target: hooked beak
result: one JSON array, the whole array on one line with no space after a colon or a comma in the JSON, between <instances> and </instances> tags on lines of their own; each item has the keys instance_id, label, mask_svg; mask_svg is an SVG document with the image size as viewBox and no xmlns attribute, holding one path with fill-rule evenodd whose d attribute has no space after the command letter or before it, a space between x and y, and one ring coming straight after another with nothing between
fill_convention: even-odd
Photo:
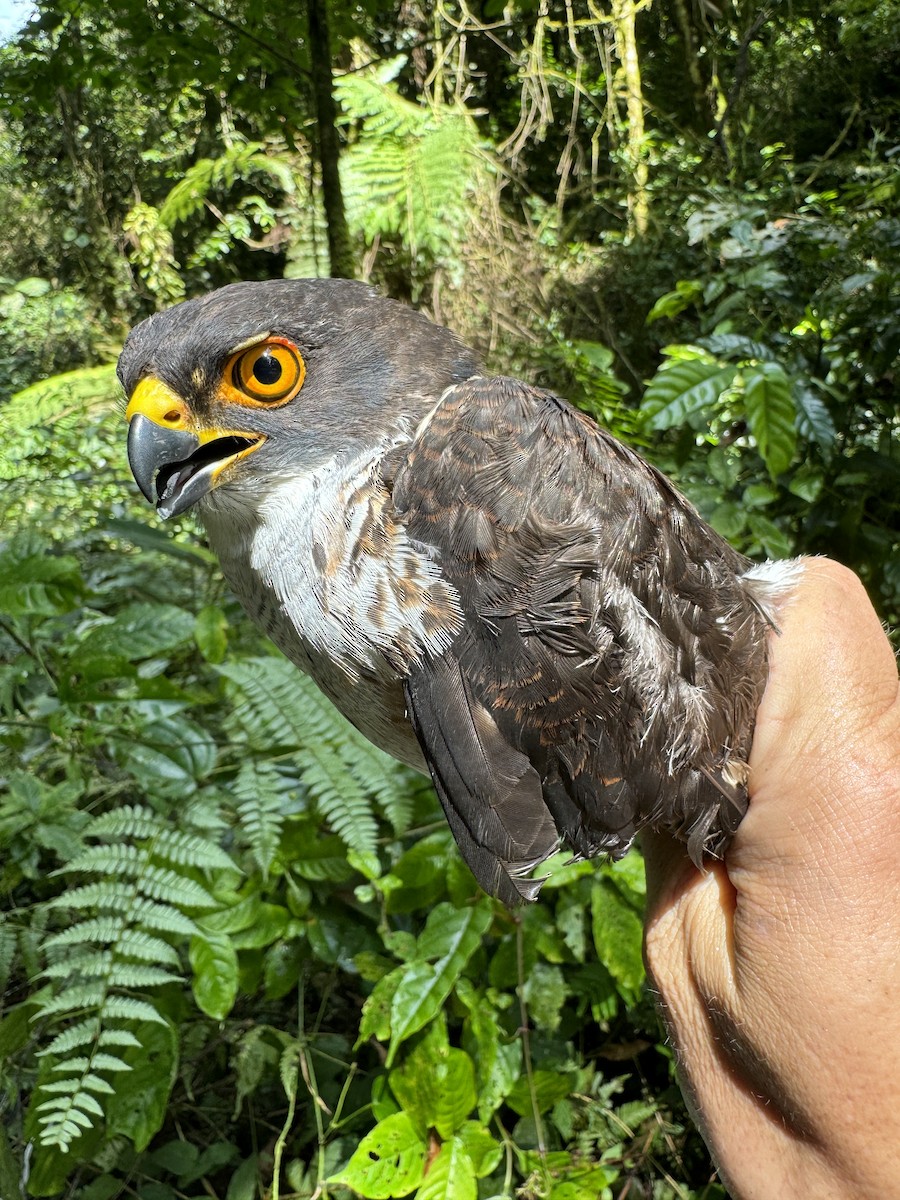
<instances>
[{"instance_id":1,"label":"hooked beak","mask_svg":"<svg viewBox=\"0 0 900 1200\"><path fill-rule=\"evenodd\" d=\"M166 385L153 378L146 378L137 385L126 411L129 427L127 446L129 464L141 492L150 503L155 503L158 514L164 519L184 511L217 486L221 473L225 468L259 447L265 439L263 435L216 429L194 429L190 427L185 403Z\"/></svg>"}]
</instances>

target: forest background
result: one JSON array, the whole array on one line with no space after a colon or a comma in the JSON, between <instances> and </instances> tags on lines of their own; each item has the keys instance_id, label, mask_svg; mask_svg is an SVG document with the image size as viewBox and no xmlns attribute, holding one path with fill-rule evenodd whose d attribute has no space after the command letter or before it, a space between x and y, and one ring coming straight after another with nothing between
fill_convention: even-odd
<instances>
[{"instance_id":1,"label":"forest background","mask_svg":"<svg viewBox=\"0 0 900 1200\"><path fill-rule=\"evenodd\" d=\"M858 570L887 623L900 614L897 350L900 4L895 0L615 0L356 3L225 0L42 0L0 57L0 1197L168 1200L418 1196L418 1200L706 1198L725 1195L675 1088L672 1062L644 984L639 944L644 881L637 854L616 865L558 863L538 905L512 914L480 895L456 851L429 786L366 745L242 618L189 518L160 527L129 479L113 360L131 323L156 309L235 279L334 273L362 277L455 327L495 368L559 390L670 473L717 529L753 557L826 552Z\"/></svg>"}]
</instances>

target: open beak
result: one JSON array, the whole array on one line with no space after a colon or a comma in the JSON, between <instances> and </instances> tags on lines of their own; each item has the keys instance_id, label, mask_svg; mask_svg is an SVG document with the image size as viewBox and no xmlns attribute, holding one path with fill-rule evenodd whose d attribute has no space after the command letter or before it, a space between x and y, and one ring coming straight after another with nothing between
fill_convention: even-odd
<instances>
[{"instance_id":1,"label":"open beak","mask_svg":"<svg viewBox=\"0 0 900 1200\"><path fill-rule=\"evenodd\" d=\"M223 469L259 447L265 439L261 434L198 428L189 422L186 404L166 385L153 378L140 380L125 411L129 424L127 451L131 470L142 493L164 519L185 511L216 486Z\"/></svg>"}]
</instances>

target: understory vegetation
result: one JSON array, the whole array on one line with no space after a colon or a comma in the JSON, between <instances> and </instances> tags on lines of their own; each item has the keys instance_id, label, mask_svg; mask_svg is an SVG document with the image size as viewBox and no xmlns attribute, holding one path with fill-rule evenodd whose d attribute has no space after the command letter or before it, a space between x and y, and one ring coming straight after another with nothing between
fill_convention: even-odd
<instances>
[{"instance_id":1,"label":"understory vegetation","mask_svg":"<svg viewBox=\"0 0 900 1200\"><path fill-rule=\"evenodd\" d=\"M897 386L900 189L897 115L900 9L897 0L802 0L789 6L616 0L605 3L353 6L329 0L287 4L39 0L32 19L0 49L0 821L0 1198L223 1200L414 1197L420 1200L719 1200L726 1195L684 1105L641 964L643 869L637 852L616 864L554 861L539 903L512 913L483 895L462 863L429 783L367 744L243 618L190 516L160 525L129 477L114 360L129 326L153 311L236 279L353 273L457 329L493 370L522 375L569 398L668 472L719 532L752 558L827 553L859 571L885 623L900 624L900 464Z\"/></svg>"}]
</instances>

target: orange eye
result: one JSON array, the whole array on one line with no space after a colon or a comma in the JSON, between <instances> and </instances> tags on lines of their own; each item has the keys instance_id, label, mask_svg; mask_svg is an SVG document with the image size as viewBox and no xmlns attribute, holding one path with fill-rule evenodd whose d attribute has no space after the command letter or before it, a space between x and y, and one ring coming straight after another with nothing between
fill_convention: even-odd
<instances>
[{"instance_id":1,"label":"orange eye","mask_svg":"<svg viewBox=\"0 0 900 1200\"><path fill-rule=\"evenodd\" d=\"M286 403L298 393L304 381L306 368L302 357L294 345L284 340L272 339L239 353L230 362L231 385L239 392L255 401L270 404Z\"/></svg>"}]
</instances>

